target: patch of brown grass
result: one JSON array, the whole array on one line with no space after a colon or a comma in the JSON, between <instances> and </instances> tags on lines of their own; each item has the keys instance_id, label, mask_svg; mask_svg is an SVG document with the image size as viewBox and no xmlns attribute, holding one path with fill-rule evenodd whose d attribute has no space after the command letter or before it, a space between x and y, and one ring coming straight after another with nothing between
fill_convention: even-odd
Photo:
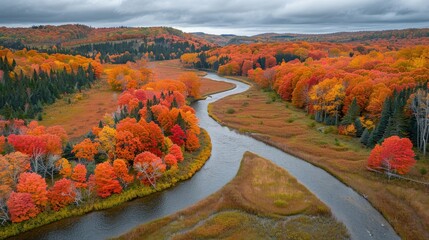
<instances>
[{"instance_id":1,"label":"patch of brown grass","mask_svg":"<svg viewBox=\"0 0 429 240\"><path fill-rule=\"evenodd\" d=\"M269 161L247 152L243 158L237 176L220 190L207 198L188 208L172 215L143 225L118 238L121 239L139 239L143 238L154 239L262 239L268 238L285 239L344 239L348 237L345 227L332 217L329 209L294 178L283 169Z\"/></svg>"},{"instance_id":2,"label":"patch of brown grass","mask_svg":"<svg viewBox=\"0 0 429 240\"><path fill-rule=\"evenodd\" d=\"M71 139L76 139L89 132L93 126L98 126L98 123L106 113L111 113L115 111L117 107L117 98L119 93L111 90L106 81L106 75L103 75L101 79L96 82L91 89L83 91L82 92L63 97L64 98L58 100L53 104L44 108L43 119L40 123L45 126L61 125L65 129ZM71 99L71 104L67 103L69 98Z\"/></svg>"},{"instance_id":3,"label":"patch of brown grass","mask_svg":"<svg viewBox=\"0 0 429 240\"><path fill-rule=\"evenodd\" d=\"M310 119L303 110L293 108L289 103L281 101L272 102L267 93L253 87L249 91L222 99L210 105L209 110L212 116L223 124L241 131L252 133L252 136L267 143L305 160L324 169L362 194L368 196L369 201L383 214L401 236L408 239L429 239L429 188L403 180L388 180L383 176L366 171L366 165L370 150L362 147L356 138L338 135L334 133L322 133L316 129L325 126ZM412 177L424 181L429 181L429 174L421 175L418 169L425 168L429 170L428 160L420 160L415 168L408 175ZM231 114L226 113L229 108L235 109L235 113ZM245 101L250 102L246 107L242 106Z\"/></svg>"}]
</instances>

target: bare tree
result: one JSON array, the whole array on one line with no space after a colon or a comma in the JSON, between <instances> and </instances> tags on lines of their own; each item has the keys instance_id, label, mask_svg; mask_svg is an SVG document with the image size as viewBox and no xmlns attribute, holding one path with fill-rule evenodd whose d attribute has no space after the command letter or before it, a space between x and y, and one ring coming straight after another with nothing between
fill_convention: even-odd
<instances>
[{"instance_id":1,"label":"bare tree","mask_svg":"<svg viewBox=\"0 0 429 240\"><path fill-rule=\"evenodd\" d=\"M426 155L426 151L429 134L429 95L427 90L419 89L414 95L412 99L411 106L417 125L417 146L421 152L422 151L424 155Z\"/></svg>"},{"instance_id":2,"label":"bare tree","mask_svg":"<svg viewBox=\"0 0 429 240\"><path fill-rule=\"evenodd\" d=\"M159 163L158 163L154 161L150 163L145 162L141 163L139 163L134 166L135 170L141 173L140 177L140 180L147 180L156 190L156 181L161 175L162 177L162 172L159 166Z\"/></svg>"},{"instance_id":3,"label":"bare tree","mask_svg":"<svg viewBox=\"0 0 429 240\"><path fill-rule=\"evenodd\" d=\"M10 220L8 210L6 204L6 198L2 198L1 200L0 198L0 225L4 225Z\"/></svg>"}]
</instances>

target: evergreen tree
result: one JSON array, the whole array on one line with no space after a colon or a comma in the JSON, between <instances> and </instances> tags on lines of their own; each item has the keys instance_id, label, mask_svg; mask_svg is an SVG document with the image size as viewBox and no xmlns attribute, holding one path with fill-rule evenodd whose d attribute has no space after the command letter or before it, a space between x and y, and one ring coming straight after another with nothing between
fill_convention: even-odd
<instances>
[{"instance_id":1,"label":"evergreen tree","mask_svg":"<svg viewBox=\"0 0 429 240\"><path fill-rule=\"evenodd\" d=\"M368 146L368 142L370 137L370 134L368 129L365 129L362 134L360 138L360 141L363 145Z\"/></svg>"},{"instance_id":2,"label":"evergreen tree","mask_svg":"<svg viewBox=\"0 0 429 240\"><path fill-rule=\"evenodd\" d=\"M354 98L348 109L347 113L346 114L343 118L341 122L341 125L349 125L355 122L355 119L359 116L360 112L360 109L358 104L357 103L356 98Z\"/></svg>"}]
</instances>

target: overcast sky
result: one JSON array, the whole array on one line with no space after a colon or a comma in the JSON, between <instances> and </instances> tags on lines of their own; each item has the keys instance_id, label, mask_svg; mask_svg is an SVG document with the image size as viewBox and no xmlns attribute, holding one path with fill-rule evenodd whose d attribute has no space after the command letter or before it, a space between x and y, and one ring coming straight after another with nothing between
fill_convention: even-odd
<instances>
[{"instance_id":1,"label":"overcast sky","mask_svg":"<svg viewBox=\"0 0 429 240\"><path fill-rule=\"evenodd\" d=\"M199 31L216 34L227 33L242 35L252 35L265 32L291 33L326 33L330 32L393 29L429 27L429 0L284 0L137 0L0 0L0 26L27 26L43 24L52 24L79 23L97 27L120 26L170 26L178 28L186 32L194 32Z\"/></svg>"}]
</instances>

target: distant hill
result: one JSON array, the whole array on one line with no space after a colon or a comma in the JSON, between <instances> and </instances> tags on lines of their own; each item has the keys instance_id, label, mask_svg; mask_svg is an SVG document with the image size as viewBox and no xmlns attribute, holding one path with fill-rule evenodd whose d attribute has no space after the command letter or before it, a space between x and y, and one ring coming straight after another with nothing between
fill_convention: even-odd
<instances>
[{"instance_id":1,"label":"distant hill","mask_svg":"<svg viewBox=\"0 0 429 240\"><path fill-rule=\"evenodd\" d=\"M35 26L28 28L12 28L0 27L0 46L16 50L26 48L48 53L60 53L65 54L80 55L93 58L98 55L102 63L125 63L129 61L134 61L143 57L152 60L165 60L179 58L182 54L208 50L215 45L211 43L203 38L169 27L131 27L93 28L88 26L77 24L68 24L59 26L45 25Z\"/></svg>"},{"instance_id":2,"label":"distant hill","mask_svg":"<svg viewBox=\"0 0 429 240\"><path fill-rule=\"evenodd\" d=\"M54 46L60 47L74 46L83 44L108 42L135 39L145 39L152 40L156 38L163 37L167 39L174 39L177 41L186 41L195 45L197 48L203 45L212 45L206 40L170 27L123 27L101 28L95 28L79 24L68 24L59 26L45 25L35 26L28 28L14 28L0 27L0 45L12 48L18 48L23 45L28 46L45 47Z\"/></svg>"},{"instance_id":3,"label":"distant hill","mask_svg":"<svg viewBox=\"0 0 429 240\"><path fill-rule=\"evenodd\" d=\"M320 41L327 42L358 42L384 40L407 39L412 39L425 37L429 37L429 28L424 28L420 29L411 29L395 30L373 31L349 32L343 32L324 34L303 34L285 33L281 34L277 33L267 33L250 36L236 36L228 34L221 35L217 35L198 33L193 35L205 39L210 42L221 46L235 44L243 44L267 42L276 42L299 41L305 41L316 42Z\"/></svg>"}]
</instances>

